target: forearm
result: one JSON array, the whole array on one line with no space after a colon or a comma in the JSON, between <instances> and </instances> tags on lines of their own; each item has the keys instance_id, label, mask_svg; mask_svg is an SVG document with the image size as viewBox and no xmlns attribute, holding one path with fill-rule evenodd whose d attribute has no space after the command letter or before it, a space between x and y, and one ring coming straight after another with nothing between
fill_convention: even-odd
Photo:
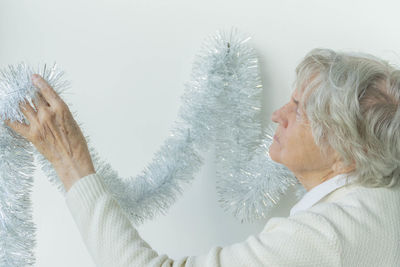
<instances>
[{"instance_id":1,"label":"forearm","mask_svg":"<svg viewBox=\"0 0 400 267\"><path fill-rule=\"evenodd\" d=\"M92 162L90 158L82 162L78 162L71 160L69 160L61 164L54 166L57 174L63 184L66 191L68 192L73 185L82 178L87 176L96 172Z\"/></svg>"},{"instance_id":2,"label":"forearm","mask_svg":"<svg viewBox=\"0 0 400 267\"><path fill-rule=\"evenodd\" d=\"M91 255L97 266L111 267L140 266L186 266L183 259L175 263L164 254L159 256L140 236L136 229L134 228L117 203L106 190L104 185L96 174L85 176L75 184L66 195L66 201L68 206L81 233L83 239Z\"/></svg>"}]
</instances>

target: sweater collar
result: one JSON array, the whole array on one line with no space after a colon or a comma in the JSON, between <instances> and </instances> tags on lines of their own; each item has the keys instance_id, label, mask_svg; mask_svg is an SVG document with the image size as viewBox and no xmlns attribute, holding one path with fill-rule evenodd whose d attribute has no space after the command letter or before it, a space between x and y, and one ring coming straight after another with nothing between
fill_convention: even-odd
<instances>
[{"instance_id":1,"label":"sweater collar","mask_svg":"<svg viewBox=\"0 0 400 267\"><path fill-rule=\"evenodd\" d=\"M347 174L340 174L331 178L316 186L309 191L294 205L290 211L290 217L300 211L306 210L311 207L324 197L336 189L341 187L345 185Z\"/></svg>"}]
</instances>

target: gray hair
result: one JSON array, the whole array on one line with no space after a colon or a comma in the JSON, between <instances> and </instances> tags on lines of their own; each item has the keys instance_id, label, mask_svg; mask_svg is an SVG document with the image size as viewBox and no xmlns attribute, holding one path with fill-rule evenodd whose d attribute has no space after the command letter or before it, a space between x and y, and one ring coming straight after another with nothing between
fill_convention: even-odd
<instances>
[{"instance_id":1,"label":"gray hair","mask_svg":"<svg viewBox=\"0 0 400 267\"><path fill-rule=\"evenodd\" d=\"M330 49L317 48L310 51L299 64L296 68L296 76L295 85L297 89L304 89L301 104L311 128L314 139L317 145L321 147L321 151L326 153L328 147L337 151L346 166L354 165L355 169L351 172L352 182L368 187L391 187L397 184L400 178L400 71L386 61L369 54L352 52L336 52ZM346 181L349 183L350 175Z\"/></svg>"}]
</instances>

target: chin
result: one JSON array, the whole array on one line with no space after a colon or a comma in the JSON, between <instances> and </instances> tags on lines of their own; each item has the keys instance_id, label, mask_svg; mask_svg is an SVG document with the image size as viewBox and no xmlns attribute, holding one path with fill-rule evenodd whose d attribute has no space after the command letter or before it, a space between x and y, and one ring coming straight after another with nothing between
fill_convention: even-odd
<instances>
[{"instance_id":1,"label":"chin","mask_svg":"<svg viewBox=\"0 0 400 267\"><path fill-rule=\"evenodd\" d=\"M281 163L280 158L280 151L278 147L276 145L274 141L269 148L269 155L272 160L278 163Z\"/></svg>"}]
</instances>

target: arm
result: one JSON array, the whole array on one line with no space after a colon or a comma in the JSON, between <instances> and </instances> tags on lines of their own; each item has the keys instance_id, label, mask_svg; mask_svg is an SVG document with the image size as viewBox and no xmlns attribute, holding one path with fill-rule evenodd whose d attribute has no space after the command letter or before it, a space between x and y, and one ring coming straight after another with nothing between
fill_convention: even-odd
<instances>
[{"instance_id":1,"label":"arm","mask_svg":"<svg viewBox=\"0 0 400 267\"><path fill-rule=\"evenodd\" d=\"M108 267L143 266L172 266L173 261L165 255L158 255L140 236L114 198L107 192L100 176L95 173L82 178L74 184L66 194L66 203L75 221L82 236L84 242L97 266ZM183 264L173 266L184 266L184 262Z\"/></svg>"},{"instance_id":2,"label":"arm","mask_svg":"<svg viewBox=\"0 0 400 267\"><path fill-rule=\"evenodd\" d=\"M114 198L108 193L99 174L90 174L76 182L67 193L66 198L67 205L78 227L84 241L97 266L106 267L124 267L128 266L153 267L183 267L194 266L198 267L273 266L325 266L340 265L340 257L335 230L323 217L315 213L302 213L288 218L276 217L270 219L263 230L259 235L248 237L245 241L225 247L214 247L205 255L185 257L176 261L169 258L165 254L159 255L142 239Z\"/></svg>"}]
</instances>

